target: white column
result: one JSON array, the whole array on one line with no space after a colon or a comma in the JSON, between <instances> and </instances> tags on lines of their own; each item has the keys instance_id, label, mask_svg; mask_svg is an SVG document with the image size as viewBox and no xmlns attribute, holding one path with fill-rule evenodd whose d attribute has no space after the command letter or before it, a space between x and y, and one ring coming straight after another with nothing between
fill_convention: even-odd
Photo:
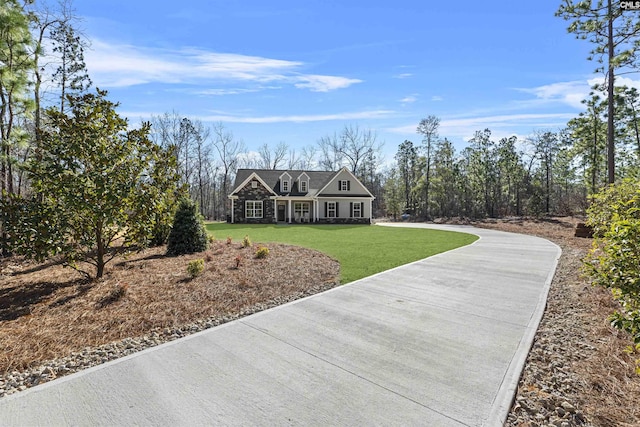
<instances>
[{"instance_id":1,"label":"white column","mask_svg":"<svg viewBox=\"0 0 640 427\"><path fill-rule=\"evenodd\" d=\"M292 216L291 207L292 206L291 199L289 199L288 202L288 214L289 218L288 222L290 223L292 222L291 220Z\"/></svg>"},{"instance_id":2,"label":"white column","mask_svg":"<svg viewBox=\"0 0 640 427\"><path fill-rule=\"evenodd\" d=\"M234 199L231 199L231 223L234 223Z\"/></svg>"}]
</instances>

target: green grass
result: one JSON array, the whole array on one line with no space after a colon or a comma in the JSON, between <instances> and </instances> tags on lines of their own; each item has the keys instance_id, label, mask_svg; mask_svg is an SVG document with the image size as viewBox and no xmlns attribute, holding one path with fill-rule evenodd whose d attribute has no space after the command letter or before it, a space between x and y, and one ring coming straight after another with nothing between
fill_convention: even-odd
<instances>
[{"instance_id":1,"label":"green grass","mask_svg":"<svg viewBox=\"0 0 640 427\"><path fill-rule=\"evenodd\" d=\"M230 237L239 242L247 234L254 243L280 242L315 249L331 256L341 263L341 283L347 283L394 267L412 262L474 242L478 237L470 234L436 230L362 225L258 225L215 223L206 224L207 231L220 240Z\"/></svg>"}]
</instances>

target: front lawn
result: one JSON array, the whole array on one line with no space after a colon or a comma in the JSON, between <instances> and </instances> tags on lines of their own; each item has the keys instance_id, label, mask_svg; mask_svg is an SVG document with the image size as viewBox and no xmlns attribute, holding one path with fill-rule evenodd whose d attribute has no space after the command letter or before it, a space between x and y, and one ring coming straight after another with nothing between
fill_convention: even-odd
<instances>
[{"instance_id":1,"label":"front lawn","mask_svg":"<svg viewBox=\"0 0 640 427\"><path fill-rule=\"evenodd\" d=\"M337 259L341 265L341 283L347 283L386 270L469 244L476 240L477 236L464 233L414 228L402 228L362 225L258 225L215 223L208 223L205 228L217 239L225 239L229 237L239 241L247 234L253 243L281 242L319 250Z\"/></svg>"}]
</instances>

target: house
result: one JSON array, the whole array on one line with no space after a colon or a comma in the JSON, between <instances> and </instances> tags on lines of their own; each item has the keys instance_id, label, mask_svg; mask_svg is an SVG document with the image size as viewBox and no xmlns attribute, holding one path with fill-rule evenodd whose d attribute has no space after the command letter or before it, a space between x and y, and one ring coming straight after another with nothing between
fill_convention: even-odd
<instances>
[{"instance_id":1,"label":"house","mask_svg":"<svg viewBox=\"0 0 640 427\"><path fill-rule=\"evenodd\" d=\"M230 195L230 223L329 223L370 224L372 215L372 202L374 197L364 185L345 167L338 171L269 170L249 169L241 169L237 171L234 188Z\"/></svg>"}]
</instances>

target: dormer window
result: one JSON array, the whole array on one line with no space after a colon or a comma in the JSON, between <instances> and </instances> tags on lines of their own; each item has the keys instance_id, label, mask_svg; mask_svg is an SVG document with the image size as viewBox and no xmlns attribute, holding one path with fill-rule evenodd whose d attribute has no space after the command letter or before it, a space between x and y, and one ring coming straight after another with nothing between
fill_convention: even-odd
<instances>
[{"instance_id":1,"label":"dormer window","mask_svg":"<svg viewBox=\"0 0 640 427\"><path fill-rule=\"evenodd\" d=\"M308 188L308 182L304 180L300 181L300 190L302 193L306 193L308 191L307 186Z\"/></svg>"},{"instance_id":2,"label":"dormer window","mask_svg":"<svg viewBox=\"0 0 640 427\"><path fill-rule=\"evenodd\" d=\"M283 180L282 183L282 191L287 192L289 191L289 181L287 180Z\"/></svg>"}]
</instances>

